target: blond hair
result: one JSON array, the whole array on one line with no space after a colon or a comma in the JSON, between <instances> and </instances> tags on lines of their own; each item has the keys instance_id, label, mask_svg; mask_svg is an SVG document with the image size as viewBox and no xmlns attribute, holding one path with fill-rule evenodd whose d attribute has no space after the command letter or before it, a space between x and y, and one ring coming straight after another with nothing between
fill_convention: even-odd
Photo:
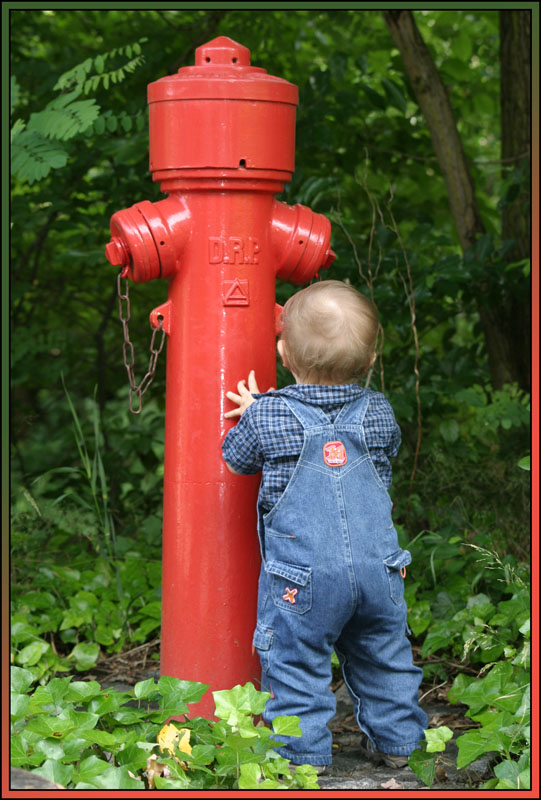
<instances>
[{"instance_id":1,"label":"blond hair","mask_svg":"<svg viewBox=\"0 0 541 800\"><path fill-rule=\"evenodd\" d=\"M283 324L282 338L290 370L304 383L349 383L359 380L368 370L374 359L379 324L376 308L371 302L350 285L334 280L325 280L311 285L293 295L285 304L282 320Z\"/></svg>"}]
</instances>

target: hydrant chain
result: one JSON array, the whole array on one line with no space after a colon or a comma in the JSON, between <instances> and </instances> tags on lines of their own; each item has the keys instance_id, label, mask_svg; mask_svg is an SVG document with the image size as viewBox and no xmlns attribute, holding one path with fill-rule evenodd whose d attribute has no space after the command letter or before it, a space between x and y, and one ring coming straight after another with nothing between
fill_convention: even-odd
<instances>
[{"instance_id":1,"label":"hydrant chain","mask_svg":"<svg viewBox=\"0 0 541 800\"><path fill-rule=\"evenodd\" d=\"M163 348L165 340L165 331L163 327L163 317L158 316L158 327L153 329L150 345L150 356L148 370L138 386L136 383L134 373L134 348L129 336L128 322L130 318L129 281L125 277L125 290L123 294L121 283L123 275L122 270L117 277L117 285L119 304L119 315L123 330L123 359L128 375L130 389L129 396L129 408L132 413L139 414L142 409L142 397L154 379L159 355ZM156 334L161 333L161 338L157 347L155 347ZM134 394L138 397L138 406L134 409L133 398Z\"/></svg>"}]
</instances>

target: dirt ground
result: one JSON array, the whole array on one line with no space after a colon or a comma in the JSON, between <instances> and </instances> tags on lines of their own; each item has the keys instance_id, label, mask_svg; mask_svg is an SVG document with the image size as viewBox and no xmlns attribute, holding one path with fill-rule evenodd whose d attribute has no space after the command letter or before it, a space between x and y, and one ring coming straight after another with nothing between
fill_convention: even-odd
<instances>
[{"instance_id":1,"label":"dirt ground","mask_svg":"<svg viewBox=\"0 0 541 800\"><path fill-rule=\"evenodd\" d=\"M428 790L427 786L420 781L410 768L392 769L383 765L375 765L363 757L359 750L359 731L354 718L352 704L344 684L336 689L337 713L330 726L333 733L333 763L318 780L321 790L401 790ZM463 790L478 787L492 775L488 759L481 759L466 770L456 770L456 747L454 740L447 745L446 757L442 759L436 773L436 781L430 790ZM470 721L464 718L465 707L450 705L446 703L422 703L423 707L429 718L429 728L445 724L454 731L455 738L464 732Z\"/></svg>"}]
</instances>

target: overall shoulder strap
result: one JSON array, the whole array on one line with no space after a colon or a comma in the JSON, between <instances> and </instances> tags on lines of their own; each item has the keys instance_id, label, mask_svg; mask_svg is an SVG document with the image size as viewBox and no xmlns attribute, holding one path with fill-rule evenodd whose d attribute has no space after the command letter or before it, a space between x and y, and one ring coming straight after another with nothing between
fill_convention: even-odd
<instances>
[{"instance_id":1,"label":"overall shoulder strap","mask_svg":"<svg viewBox=\"0 0 541 800\"><path fill-rule=\"evenodd\" d=\"M365 392L362 396L344 405L334 420L334 425L353 424L361 425L363 423L370 399L369 393Z\"/></svg>"},{"instance_id":2,"label":"overall shoulder strap","mask_svg":"<svg viewBox=\"0 0 541 800\"><path fill-rule=\"evenodd\" d=\"M307 403L304 403L294 398L282 396L281 399L288 407L300 422L304 429L324 425L329 425L330 421L326 414L318 407Z\"/></svg>"}]
</instances>

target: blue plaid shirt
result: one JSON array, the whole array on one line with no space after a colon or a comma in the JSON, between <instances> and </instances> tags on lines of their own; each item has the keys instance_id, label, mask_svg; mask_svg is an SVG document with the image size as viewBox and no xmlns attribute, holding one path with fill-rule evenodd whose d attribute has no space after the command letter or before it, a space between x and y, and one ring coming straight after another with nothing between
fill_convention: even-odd
<instances>
[{"instance_id":1,"label":"blue plaid shirt","mask_svg":"<svg viewBox=\"0 0 541 800\"><path fill-rule=\"evenodd\" d=\"M285 489L292 475L303 445L304 438L302 425L286 405L280 400L280 396L289 396L320 407L329 417L331 423L343 405L368 393L370 400L364 420L365 440L375 467L382 481L387 488L391 485L392 473L389 458L397 455L401 441L401 435L391 406L383 394L355 384L335 385L319 385L295 384L277 391L254 395L258 400L248 407L234 428L228 432L222 445L223 458L237 473L252 474L262 470L262 477L259 500L264 510L269 510L277 501Z\"/></svg>"}]
</instances>

